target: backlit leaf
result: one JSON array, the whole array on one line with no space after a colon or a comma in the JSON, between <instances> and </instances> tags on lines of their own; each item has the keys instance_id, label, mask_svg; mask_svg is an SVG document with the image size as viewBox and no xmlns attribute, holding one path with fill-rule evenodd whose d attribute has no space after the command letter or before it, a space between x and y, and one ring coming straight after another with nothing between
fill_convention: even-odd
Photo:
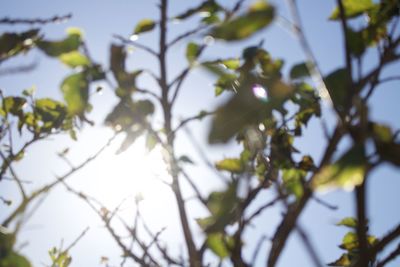
<instances>
[{"instance_id":1,"label":"backlit leaf","mask_svg":"<svg viewBox=\"0 0 400 267\"><path fill-rule=\"evenodd\" d=\"M215 0L208 0L204 1L199 5L193 8L187 10L176 16L175 15L175 19L181 20L186 19L200 12L207 12L211 15L207 17L210 17L216 12L220 10L221 8L216 2ZM207 23L208 21L206 20L205 22Z\"/></svg>"},{"instance_id":2,"label":"backlit leaf","mask_svg":"<svg viewBox=\"0 0 400 267\"><path fill-rule=\"evenodd\" d=\"M82 73L77 73L69 76L62 82L61 87L62 93L63 91L64 98L67 104L69 114L74 115L83 115L88 104L89 93L88 90L88 83L84 74Z\"/></svg>"},{"instance_id":3,"label":"backlit leaf","mask_svg":"<svg viewBox=\"0 0 400 267\"><path fill-rule=\"evenodd\" d=\"M82 41L82 33L76 29L70 29L68 35L65 39L58 41L52 41L42 40L37 42L37 44L38 48L42 50L43 52L49 56L53 57L57 57L61 55L61 54L68 53L74 51L78 49Z\"/></svg>"},{"instance_id":4,"label":"backlit leaf","mask_svg":"<svg viewBox=\"0 0 400 267\"><path fill-rule=\"evenodd\" d=\"M60 55L59 59L65 64L70 67L74 68L80 66L89 66L90 62L88 58L84 55L77 51L70 51L72 52L65 53L61 55Z\"/></svg>"},{"instance_id":5,"label":"backlit leaf","mask_svg":"<svg viewBox=\"0 0 400 267\"><path fill-rule=\"evenodd\" d=\"M358 223L356 219L352 217L347 217L343 219L338 223L336 225L340 226L344 226L352 228L356 228Z\"/></svg>"},{"instance_id":6,"label":"backlit leaf","mask_svg":"<svg viewBox=\"0 0 400 267\"><path fill-rule=\"evenodd\" d=\"M351 266L352 263L351 262L347 253L344 254L337 260L333 262L328 264L328 266L333 266L344 267Z\"/></svg>"},{"instance_id":7,"label":"backlit leaf","mask_svg":"<svg viewBox=\"0 0 400 267\"><path fill-rule=\"evenodd\" d=\"M197 58L200 52L200 46L198 44L191 42L189 43L188 44L186 50L186 57L189 63L193 63Z\"/></svg>"},{"instance_id":8,"label":"backlit leaf","mask_svg":"<svg viewBox=\"0 0 400 267\"><path fill-rule=\"evenodd\" d=\"M233 238L228 236L221 233L211 233L207 235L207 240L206 240L208 248L216 255L220 258L222 259L230 255L229 249L233 247L234 242Z\"/></svg>"},{"instance_id":9,"label":"backlit leaf","mask_svg":"<svg viewBox=\"0 0 400 267\"><path fill-rule=\"evenodd\" d=\"M23 113L23 108L26 103L27 102L25 98L19 97L13 97L9 96L11 97L6 97L3 99L2 108L2 109L6 114L9 113L16 116L21 116Z\"/></svg>"},{"instance_id":10,"label":"backlit leaf","mask_svg":"<svg viewBox=\"0 0 400 267\"><path fill-rule=\"evenodd\" d=\"M345 17L347 18L351 18L356 17L364 13L374 7L374 4L372 0L343 0L343 4L345 12ZM340 18L340 11L338 7L336 7L333 11L329 19L336 20Z\"/></svg>"},{"instance_id":11,"label":"backlit leaf","mask_svg":"<svg viewBox=\"0 0 400 267\"><path fill-rule=\"evenodd\" d=\"M226 158L226 159L216 162L215 165L218 170L223 170L235 173L240 173L244 171L244 166L241 160L236 158Z\"/></svg>"},{"instance_id":12,"label":"backlit leaf","mask_svg":"<svg viewBox=\"0 0 400 267\"><path fill-rule=\"evenodd\" d=\"M134 33L134 34L138 34L150 31L154 29L156 24L154 20L148 19L144 19L140 21L139 21L135 28Z\"/></svg>"},{"instance_id":13,"label":"backlit leaf","mask_svg":"<svg viewBox=\"0 0 400 267\"><path fill-rule=\"evenodd\" d=\"M313 183L313 187L320 190L331 188L335 188L352 189L363 182L366 171L366 165L364 148L361 146L354 146L345 153L339 160L332 164L323 167L318 174L314 177Z\"/></svg>"},{"instance_id":14,"label":"backlit leaf","mask_svg":"<svg viewBox=\"0 0 400 267\"><path fill-rule=\"evenodd\" d=\"M274 8L262 1L263 4L256 4L250 8L250 10L245 14L241 16L234 18L219 25L214 28L211 32L211 34L214 38L221 39L228 41L234 41L241 40L248 37L261 30L267 26L271 23L274 17Z\"/></svg>"}]
</instances>

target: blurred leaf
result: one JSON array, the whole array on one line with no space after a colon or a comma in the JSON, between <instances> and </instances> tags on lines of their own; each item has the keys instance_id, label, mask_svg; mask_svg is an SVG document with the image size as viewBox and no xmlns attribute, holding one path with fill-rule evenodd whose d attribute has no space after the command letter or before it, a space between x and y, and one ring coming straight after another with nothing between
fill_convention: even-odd
<instances>
[{"instance_id":1,"label":"blurred leaf","mask_svg":"<svg viewBox=\"0 0 400 267\"><path fill-rule=\"evenodd\" d=\"M348 232L344 237L340 246L340 248L350 251L355 249L359 247L359 243L357 238L357 234L353 232Z\"/></svg>"},{"instance_id":2,"label":"blurred leaf","mask_svg":"<svg viewBox=\"0 0 400 267\"><path fill-rule=\"evenodd\" d=\"M69 114L73 115L77 115L81 116L85 111L88 104L89 92L88 83L84 74L82 73L77 73L71 75L64 79L61 85L61 89L63 93L65 100L67 104Z\"/></svg>"},{"instance_id":3,"label":"blurred leaf","mask_svg":"<svg viewBox=\"0 0 400 267\"><path fill-rule=\"evenodd\" d=\"M241 160L236 158L226 158L226 159L219 161L215 163L215 167L219 170L223 170L228 171L234 173L243 173L245 168Z\"/></svg>"},{"instance_id":4,"label":"blurred leaf","mask_svg":"<svg viewBox=\"0 0 400 267\"><path fill-rule=\"evenodd\" d=\"M346 35L348 41L348 45L350 50L350 53L356 57L360 57L365 51L367 44L368 46L368 41L364 39L363 32L364 31L354 31L353 29L349 28L348 29Z\"/></svg>"},{"instance_id":5,"label":"blurred leaf","mask_svg":"<svg viewBox=\"0 0 400 267\"><path fill-rule=\"evenodd\" d=\"M54 57L58 57L65 53L68 53L74 51L78 49L82 41L82 34L79 30L75 29L70 29L69 33L68 31L68 35L65 39L58 41L50 41L42 40L37 42L37 44L38 48L42 50L43 52L49 56Z\"/></svg>"},{"instance_id":6,"label":"blurred leaf","mask_svg":"<svg viewBox=\"0 0 400 267\"><path fill-rule=\"evenodd\" d=\"M372 132L374 139L379 141L382 142L389 142L393 141L393 136L392 131L390 127L386 125L376 123L372 123Z\"/></svg>"},{"instance_id":7,"label":"blurred leaf","mask_svg":"<svg viewBox=\"0 0 400 267\"><path fill-rule=\"evenodd\" d=\"M366 161L365 156L364 147L360 146L354 146L348 150L339 160L332 164L324 166L320 171L314 178L313 183L313 187L319 190L322 190L326 188L337 188L352 189L363 182L366 171Z\"/></svg>"},{"instance_id":8,"label":"blurred leaf","mask_svg":"<svg viewBox=\"0 0 400 267\"><path fill-rule=\"evenodd\" d=\"M29 96L33 96L36 91L36 87L34 86L31 87L24 90L23 91L22 93L23 95L28 97Z\"/></svg>"},{"instance_id":9,"label":"blurred leaf","mask_svg":"<svg viewBox=\"0 0 400 267\"><path fill-rule=\"evenodd\" d=\"M72 52L65 53L61 55L59 57L62 62L68 66L74 68L79 66L83 66L85 67L89 66L90 62L88 58L84 55L77 51L70 51Z\"/></svg>"},{"instance_id":10,"label":"blurred leaf","mask_svg":"<svg viewBox=\"0 0 400 267\"><path fill-rule=\"evenodd\" d=\"M69 27L66 29L66 33L70 36L74 35L76 36L80 36L78 37L83 38L83 30L77 27Z\"/></svg>"},{"instance_id":11,"label":"blurred leaf","mask_svg":"<svg viewBox=\"0 0 400 267\"><path fill-rule=\"evenodd\" d=\"M374 141L376 149L381 159L389 162L397 166L400 166L400 143L396 142L393 135L391 128L388 126L376 123L371 123L372 137Z\"/></svg>"},{"instance_id":12,"label":"blurred leaf","mask_svg":"<svg viewBox=\"0 0 400 267\"><path fill-rule=\"evenodd\" d=\"M0 59L3 60L10 57L17 55L18 53L26 51L30 49L38 37L39 31L38 29L33 29L20 33L3 33L0 37Z\"/></svg>"},{"instance_id":13,"label":"blurred leaf","mask_svg":"<svg viewBox=\"0 0 400 267\"><path fill-rule=\"evenodd\" d=\"M117 81L120 88L116 92L117 96L121 98L128 96L135 91L136 87L136 79L142 72L142 70L139 70L129 73L125 70L126 53L123 46L112 45L110 49L110 67Z\"/></svg>"},{"instance_id":14,"label":"blurred leaf","mask_svg":"<svg viewBox=\"0 0 400 267\"><path fill-rule=\"evenodd\" d=\"M250 76L248 81L243 81L237 93L232 96L227 102L218 108L214 116L208 138L209 143L224 143L228 141L236 134L247 126L254 124L258 124L259 122L267 117L271 108L268 104L261 101L255 97L250 88L253 86Z\"/></svg>"},{"instance_id":15,"label":"blurred leaf","mask_svg":"<svg viewBox=\"0 0 400 267\"><path fill-rule=\"evenodd\" d=\"M288 192L296 196L297 200L301 198L304 192L303 184L302 181L304 180L306 173L305 171L293 168L289 169L284 169L282 175L283 183Z\"/></svg>"},{"instance_id":16,"label":"blurred leaf","mask_svg":"<svg viewBox=\"0 0 400 267\"><path fill-rule=\"evenodd\" d=\"M187 163L190 164L194 164L193 160L187 156L185 155L181 155L183 156L180 156L178 160L181 162Z\"/></svg>"},{"instance_id":17,"label":"blurred leaf","mask_svg":"<svg viewBox=\"0 0 400 267\"><path fill-rule=\"evenodd\" d=\"M41 129L43 131L50 131L54 128L56 129L60 128L63 124L68 112L67 107L62 103L49 98L36 99L34 108L37 119L43 122Z\"/></svg>"},{"instance_id":18,"label":"blurred leaf","mask_svg":"<svg viewBox=\"0 0 400 267\"><path fill-rule=\"evenodd\" d=\"M343 4L345 12L345 17L348 18L353 18L358 16L366 12L375 6L372 0L343 0ZM333 11L329 19L336 20L340 19L340 11L338 7L336 7Z\"/></svg>"},{"instance_id":19,"label":"blurred leaf","mask_svg":"<svg viewBox=\"0 0 400 267\"><path fill-rule=\"evenodd\" d=\"M22 116L23 114L23 108L27 102L25 98L19 97L10 97L12 96L3 98L2 109L7 115L9 113L16 116Z\"/></svg>"},{"instance_id":20,"label":"blurred leaf","mask_svg":"<svg viewBox=\"0 0 400 267\"><path fill-rule=\"evenodd\" d=\"M187 44L186 51L186 57L189 63L193 63L197 58L199 56L200 50L200 46L198 44L191 42Z\"/></svg>"},{"instance_id":21,"label":"blurred leaf","mask_svg":"<svg viewBox=\"0 0 400 267\"><path fill-rule=\"evenodd\" d=\"M150 151L154 149L154 148L158 143L158 141L156 137L153 133L148 133L146 137L146 147L148 151Z\"/></svg>"},{"instance_id":22,"label":"blurred leaf","mask_svg":"<svg viewBox=\"0 0 400 267\"><path fill-rule=\"evenodd\" d=\"M348 93L346 90L348 86L350 79L350 77L348 77L348 73L346 69L342 68L335 71L330 74L324 79L329 93L335 106L339 111L343 111L343 110L346 105L347 100L348 102Z\"/></svg>"},{"instance_id":23,"label":"blurred leaf","mask_svg":"<svg viewBox=\"0 0 400 267\"><path fill-rule=\"evenodd\" d=\"M207 206L212 215L211 217L206 219L201 222L208 227L204 230L208 233L219 232L223 231L225 227L229 224L233 223L236 216L235 208L238 206L239 200L236 194L236 183L231 183L225 191L217 191L210 193L210 194L207 200Z\"/></svg>"},{"instance_id":24,"label":"blurred leaf","mask_svg":"<svg viewBox=\"0 0 400 267\"><path fill-rule=\"evenodd\" d=\"M234 245L234 241L232 237L225 235L221 233L211 233L207 235L207 240L206 240L208 248L216 255L220 258L222 259L228 257L230 254L230 250L233 246Z\"/></svg>"},{"instance_id":25,"label":"blurred leaf","mask_svg":"<svg viewBox=\"0 0 400 267\"><path fill-rule=\"evenodd\" d=\"M335 225L341 226L345 226L351 228L356 228L358 223L356 219L352 217L347 217L343 219L338 223Z\"/></svg>"},{"instance_id":26,"label":"blurred leaf","mask_svg":"<svg viewBox=\"0 0 400 267\"><path fill-rule=\"evenodd\" d=\"M245 14L228 21L224 22L212 29L211 34L214 38L221 39L228 41L235 41L244 39L263 29L271 23L274 17L274 8L265 2L261 2L262 4L258 3L252 6L249 11Z\"/></svg>"},{"instance_id":27,"label":"blurred leaf","mask_svg":"<svg viewBox=\"0 0 400 267\"><path fill-rule=\"evenodd\" d=\"M181 20L186 19L200 12L209 12L210 14L209 18L210 17L216 12L222 9L221 8L218 4L217 4L215 0L208 0L204 1L199 5L193 8L187 10L180 14L176 16L175 15L175 19ZM206 20L205 22L208 23L210 22Z\"/></svg>"},{"instance_id":28,"label":"blurred leaf","mask_svg":"<svg viewBox=\"0 0 400 267\"><path fill-rule=\"evenodd\" d=\"M220 61L220 63L224 65L227 68L233 70L237 70L239 68L240 64L240 60L237 58L234 58L230 59L225 59Z\"/></svg>"},{"instance_id":29,"label":"blurred leaf","mask_svg":"<svg viewBox=\"0 0 400 267\"><path fill-rule=\"evenodd\" d=\"M131 100L121 100L114 108L112 112L106 117L106 123L111 125L114 129L119 128L122 130L128 130L132 128L137 128L144 123L146 116L154 112L154 106L152 102L148 100L142 100L135 102ZM137 123L138 127L133 127Z\"/></svg>"},{"instance_id":30,"label":"blurred leaf","mask_svg":"<svg viewBox=\"0 0 400 267\"><path fill-rule=\"evenodd\" d=\"M154 29L156 24L154 20L148 19L141 19L143 20L139 21L135 28L134 33L135 34L139 34L150 31Z\"/></svg>"},{"instance_id":31,"label":"blurred leaf","mask_svg":"<svg viewBox=\"0 0 400 267\"><path fill-rule=\"evenodd\" d=\"M344 267L351 266L352 264L351 260L349 259L349 255L346 253L344 254L337 260L333 262L328 264L328 266L340 266Z\"/></svg>"},{"instance_id":32,"label":"blurred leaf","mask_svg":"<svg viewBox=\"0 0 400 267\"><path fill-rule=\"evenodd\" d=\"M307 63L303 62L304 63L301 63L294 65L290 71L290 77L291 79L295 79L304 78L310 76L310 74L308 68L308 64L310 64L311 63Z\"/></svg>"},{"instance_id":33,"label":"blurred leaf","mask_svg":"<svg viewBox=\"0 0 400 267\"><path fill-rule=\"evenodd\" d=\"M3 267L30 267L32 266L28 259L21 255L13 251L5 255L1 255L0 260L0 266Z\"/></svg>"}]
</instances>

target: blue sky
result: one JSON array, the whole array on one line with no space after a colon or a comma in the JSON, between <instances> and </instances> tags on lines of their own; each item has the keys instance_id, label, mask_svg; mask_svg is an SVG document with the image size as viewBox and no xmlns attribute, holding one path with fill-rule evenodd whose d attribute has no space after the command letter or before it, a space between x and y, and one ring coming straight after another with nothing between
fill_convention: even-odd
<instances>
[{"instance_id":1,"label":"blue sky","mask_svg":"<svg viewBox=\"0 0 400 267\"><path fill-rule=\"evenodd\" d=\"M1 3L0 17L23 18L48 17L72 13L74 17L66 23L44 26L42 30L46 37L54 39L63 37L65 28L75 26L83 29L92 57L102 64L108 65L109 47L114 40L112 34L118 34L129 37L139 19L158 17L157 1L111 0L60 1L40 0L16 0ZM87 225L92 228L72 252L74 258L72 266L99 266L100 256L107 255L118 265L120 252L101 225L95 214L72 195L67 194L63 188L57 188L48 198L22 232L20 243L29 240L28 246L23 250L37 267L48 262L47 250L56 245L63 239L69 244ZM35 180L35 186L66 170L66 166L56 158L55 153L69 146L75 163L91 154L112 134L102 126L102 121L116 100L111 90L105 90L104 94L93 96L94 111L88 116L98 122L95 128L85 127L79 135L79 142L71 142L64 136L35 146L28 153L26 160L16 167L20 175ZM327 20L335 1L302 0L298 2L305 32L324 75L344 65L344 58L339 24ZM338 211L331 211L315 203L310 204L300 221L310 234L324 262L332 261L341 254L337 247L346 231L333 225L343 217L354 215L354 208L352 204L353 194L345 192L334 192L322 196L325 200L340 207ZM400 196L397 191L400 186L399 172L393 167L386 165L373 172L369 185L369 213L371 217L371 232L380 236L400 221L400 213L398 207ZM38 97L49 96L60 98L59 83L70 71L56 60L47 58L36 51L28 55L9 62L0 68L31 62L39 62L38 67L34 72L21 75L0 76L0 88L7 94L18 94L26 88L36 84ZM293 63L304 61L304 56L295 37L277 23L248 41L233 44L215 43L204 53L204 59L225 56L237 57L245 46L257 44L264 38L264 47L276 58L284 58L286 72ZM204 109L211 109L223 100L214 98L212 77L199 70L195 70L186 82L175 112L176 117L186 117ZM399 83L389 83L381 87L372 98L371 117L378 121L393 125L396 129L400 128L398 101L400 97ZM100 164L93 164L72 178L73 185L108 199L109 179L115 179L114 186L120 181L113 170L102 170ZM315 156L320 155L324 145L319 122L311 121L305 136L297 145L300 150ZM297 237L294 233L278 266L310 266L310 261ZM168 70L171 78L185 66L185 42L181 42L170 54ZM128 67L134 69L141 67L158 70L155 59L136 49L129 57ZM174 220L166 211L174 212L171 206L166 202L160 206L148 205L160 217L153 217L154 228L160 226L160 219L172 224ZM271 234L280 219L279 210L273 209L257 219ZM115 158L103 158L101 162L121 169L131 166L134 172L136 167L128 159L135 154L129 154ZM195 181L205 188L213 188L219 184L209 179L211 173L192 166L189 171L200 177ZM206 149L214 160L237 154L238 148L217 146ZM176 14L200 1L173 0L170 6L170 13ZM194 123L193 130L201 145L205 145L208 124ZM195 19L186 23L171 25L170 34L174 35L187 29L194 25ZM158 40L156 34L145 34L138 40L155 48ZM12 196L16 191L11 184L1 183L0 195ZM262 233L258 230L247 232L246 241L251 247ZM289 17L284 1L270 1L277 6L279 14ZM22 30L28 27L0 25L0 31ZM140 80L140 85L147 88L154 88L154 84L148 77ZM326 105L323 116L329 123L335 117ZM188 141L183 137L177 148L182 153L186 152ZM376 54L368 53L366 65L376 63ZM398 73L398 63L386 70L385 75ZM176 229L166 233L166 239L173 239L179 233ZM226 5L232 5L232 0L219 1ZM1 207L0 219L4 217L5 208ZM264 264L266 258L260 257L260 267ZM198 35L193 41L201 41L203 37ZM117 167L110 160L121 162ZM345 142L340 145L341 150L347 146ZM103 177L105 173L114 177ZM269 243L263 249L267 251ZM400 264L399 260L392 265ZM165 194L165 199L171 198Z\"/></svg>"}]
</instances>

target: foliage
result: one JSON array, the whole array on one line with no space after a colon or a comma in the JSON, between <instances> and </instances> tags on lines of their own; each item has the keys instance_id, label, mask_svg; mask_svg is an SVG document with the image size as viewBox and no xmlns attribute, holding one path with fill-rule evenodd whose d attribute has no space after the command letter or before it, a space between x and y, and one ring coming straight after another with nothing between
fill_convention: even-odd
<instances>
[{"instance_id":1,"label":"foliage","mask_svg":"<svg viewBox=\"0 0 400 267\"><path fill-rule=\"evenodd\" d=\"M320 72L299 23L295 0L289 2L294 13L290 28L300 39L307 58L302 62L286 67L283 59L273 57L261 43L242 48L241 56L204 59L203 54L212 47L207 44L188 40L184 54L188 66L173 80L168 75L168 52L177 43L199 34L220 42L240 44L262 34L280 16L275 7L266 1L254 1L249 4L239 0L230 9L214 0L206 0L177 15L168 15L168 0L160 0L160 17L142 19L136 25L128 38L118 37L110 46L108 64L100 65L90 56L82 29L68 28L66 37L60 40L49 40L41 28L22 32L5 32L0 37L0 64L34 49L67 65L70 73L59 83L62 100L35 97L35 88L28 88L20 95L0 95L1 182L11 175L21 192L21 201L2 223L0 234L0 267L28 267L32 264L15 249L15 243L28 210L39 197L52 191L55 186L61 185L92 208L121 250L124 259L142 266L206 266L210 258L215 266L253 266L265 237L261 237L252 261L243 255L248 246L244 241L246 230L254 226L255 218L278 202L284 207L283 215L271 238L271 247L266 253L267 259L266 266L275 267L292 232L303 231L297 220L318 191L344 189L355 192L356 217L345 218L336 225L351 229L343 238L340 248L346 252L327 266L384 266L400 254L398 248L387 257L380 256L400 235L399 226L379 238L369 234L366 195L368 177L374 169L386 163L400 167L400 144L397 129L371 119L369 115L371 94L383 83L381 73L386 66L399 60L400 37L395 28L399 20L399 6L397 0L337 0L338 6L327 17L342 27L345 51L345 64L326 75ZM124 222L126 232L119 234L111 222L117 218L118 210L110 211L98 201L70 186L67 179L96 158L113 139L92 156L78 165L73 165L65 175L55 177L54 181L27 194L21 179L12 171L15 163L24 159L25 153L32 145L56 135L67 134L76 141L78 132L85 124L94 125L88 117L92 109L91 95L100 92L103 88L94 86L97 81L104 81L115 94L116 104L104 119L105 125L124 138L117 153L123 153L143 135L149 152L157 147L162 150L172 182L168 185L176 200L185 248L181 255L170 254L160 239L161 232L154 233L144 226L152 240L141 239L137 231L137 220L143 220L139 211L135 214L135 224L131 226ZM177 156L176 143L182 131L192 121L199 121L207 117L211 127L207 137L209 145L235 143L241 150L239 155L222 158L209 166L224 182L224 187L203 194L187 171L188 166L195 167L194 161L187 155ZM200 68L215 76L214 90L217 98L222 94L225 98L213 112L200 111L198 115L181 120L178 124L172 111L187 76L196 68ZM295 146L305 136L308 123L313 120L327 123L321 118L323 102L330 102L337 119L328 128L325 124L326 145L320 158L315 158ZM127 46L135 46L156 57L160 74L145 69L127 70ZM193 230L191 213L187 209L181 179L186 179L198 202L209 215L196 219L200 234ZM192 20L197 13L203 15L195 30L188 31L171 40L167 38L167 29L173 29L168 20ZM70 250L76 242L66 249L54 248L49 251L52 266L69 267L72 260ZM155 33L157 29L159 33L159 50L137 42L137 35ZM149 73L159 86L159 92L140 87L138 81L144 75ZM378 64L363 68L363 59L366 53L377 50L379 57ZM304 244L314 261L315 266L322 266L321 260L304 233ZM335 151L343 139L349 141L347 149ZM159 112L163 117L161 126L153 121ZM10 140L19 137L23 145L17 147ZM127 246L122 236L128 236L133 246ZM68 162L66 149L58 155ZM276 197L272 200L265 199L265 193ZM138 206L143 199L137 195L135 201ZM101 262L107 264L109 258L103 257ZM367 20L359 21L360 16L367 16ZM53 20L43 20L45 25Z\"/></svg>"}]
</instances>

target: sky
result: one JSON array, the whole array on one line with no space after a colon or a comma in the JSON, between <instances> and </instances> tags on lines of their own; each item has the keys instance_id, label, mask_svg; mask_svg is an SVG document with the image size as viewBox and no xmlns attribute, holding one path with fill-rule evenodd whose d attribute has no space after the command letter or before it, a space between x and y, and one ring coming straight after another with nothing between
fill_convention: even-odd
<instances>
[{"instance_id":1,"label":"sky","mask_svg":"<svg viewBox=\"0 0 400 267\"><path fill-rule=\"evenodd\" d=\"M72 19L65 23L44 26L42 31L48 39L62 38L65 34L65 29L72 26L82 28L92 57L104 65L108 64L110 43L116 42L114 34L129 37L138 21L144 18L158 18L157 1L119 0L54 1L46 0L16 0L1 3L0 17L23 18L48 17L73 13ZM51 247L59 245L62 239L67 244L71 242L89 225L90 230L71 252L73 258L72 267L85 266L100 266L100 256L108 256L114 265L118 265L120 253L95 214L76 197L66 192L63 187L58 187L44 202L21 232L19 244L28 243L22 250L36 266L49 263L47 252ZM116 205L124 197L141 190L146 194L142 209L154 230L166 224L177 225L172 196L162 187L151 180L153 176L164 176L165 171L156 153L144 156L143 140L139 140L127 153L115 157L116 145L112 146L99 160L78 173L71 178L71 184L82 190L98 197L111 206ZM70 146L70 157L76 164L95 152L113 133L101 123L116 101L112 90L105 88L103 95L92 95L93 111L88 117L97 122L94 128L85 126L78 135L79 141L74 143L64 136L40 143L29 150L24 161L15 166L21 177L33 181L32 189L69 169L54 154ZM299 0L300 13L306 35L323 74L327 74L344 65L344 58L339 24L326 20L335 5L335 1ZM338 247L346 230L333 225L344 217L354 215L353 194L341 191L321 195L325 200L339 207L338 211L332 211L314 202L310 203L300 221L309 234L324 262L330 262L339 257L341 252ZM396 212L400 197L397 191L400 186L400 174L394 167L386 165L373 172L368 189L368 202L371 233L381 236L400 221L400 212ZM7 94L15 95L34 84L38 88L36 96L60 98L59 83L70 71L56 60L47 58L36 51L24 56L20 56L1 67L8 67L29 62L38 62L35 71L18 75L0 76L0 88ZM295 37L277 22L248 41L231 44L217 42L209 47L203 56L204 59L239 56L244 47L257 44L264 39L264 47L275 58L284 58L286 73L294 63L304 61L304 55ZM213 77L200 70L195 70L186 81L174 114L179 118L187 117L205 109L210 110L227 98L214 98ZM372 97L371 117L378 121L400 128L398 100L400 96L397 82L383 85ZM297 236L294 232L277 266L312 266ZM324 146L320 125L317 121L311 121L304 137L297 143L296 147L318 158ZM185 42L181 42L170 52L168 70L171 78L185 66ZM143 68L158 70L155 60L138 49L129 56L128 67L132 69ZM194 166L189 168L189 172L195 174L197 182L204 191L218 187L222 184L210 178L213 174L207 169ZM272 209L258 218L257 222L272 235L281 218L279 209ZM212 160L238 155L237 146L217 146L206 148ZM201 146L206 146L207 123L194 123L191 131ZM201 1L172 0L169 13L177 14ZM179 251L179 227L171 227L164 235L165 240L173 240L175 250ZM192 151L187 151L189 141L183 135L178 144L178 154L190 153L196 163L202 160ZM194 26L195 19L186 23L172 24L169 33L173 36ZM12 183L2 183L0 190L2 196L12 197L17 193ZM253 247L262 233L258 230L251 230L246 233L246 243ZM138 41L156 48L157 34L144 34ZM271 1L276 6L280 15L290 17L284 1ZM332 123L335 117L327 104L322 112L325 120ZM148 76L139 81L139 85L152 90L155 85ZM0 32L26 29L26 26L0 26ZM190 201L188 210L195 210L198 216L206 214ZM385 70L385 76L398 72L398 63ZM368 53L366 64L376 64L376 54ZM4 206L0 207L0 219L4 218L11 209ZM195 36L190 41L202 42L204 36ZM349 145L345 141L339 145L339 152ZM126 205L125 217L131 215L130 205ZM265 257L260 257L258 266L264 266ZM231 6L233 1L226 0L218 2ZM138 179L148 179L146 183L134 182ZM131 177L131 170L142 177ZM261 251L268 252L268 242ZM387 266L395 266L399 264L398 260Z\"/></svg>"}]
</instances>

